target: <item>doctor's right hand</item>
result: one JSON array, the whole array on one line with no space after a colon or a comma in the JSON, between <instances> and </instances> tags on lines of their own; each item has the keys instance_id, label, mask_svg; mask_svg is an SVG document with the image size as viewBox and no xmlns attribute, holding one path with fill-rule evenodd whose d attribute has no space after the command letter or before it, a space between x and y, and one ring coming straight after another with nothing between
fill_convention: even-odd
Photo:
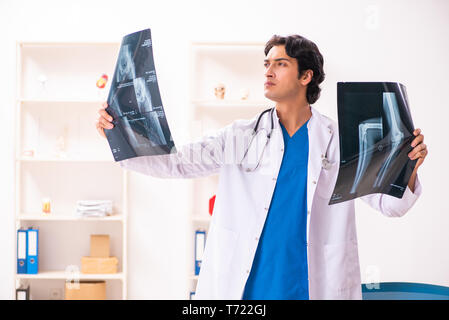
<instances>
[{"instance_id":1,"label":"doctor's right hand","mask_svg":"<svg viewBox=\"0 0 449 320\"><path fill-rule=\"evenodd\" d=\"M112 129L114 125L112 123L113 119L111 115L108 114L105 110L108 106L107 102L104 102L101 107L98 113L99 113L100 117L98 119L96 123L96 126L97 130L102 137L106 138L105 134L104 129Z\"/></svg>"}]
</instances>

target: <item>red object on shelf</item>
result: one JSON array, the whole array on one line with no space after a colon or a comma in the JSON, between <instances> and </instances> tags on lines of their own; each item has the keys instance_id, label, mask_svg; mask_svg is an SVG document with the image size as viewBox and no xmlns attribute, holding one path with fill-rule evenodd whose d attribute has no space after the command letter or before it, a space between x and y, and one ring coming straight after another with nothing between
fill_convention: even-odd
<instances>
[{"instance_id":1,"label":"red object on shelf","mask_svg":"<svg viewBox=\"0 0 449 320\"><path fill-rule=\"evenodd\" d=\"M216 197L216 195L215 195L209 199L209 213L212 217L214 205Z\"/></svg>"}]
</instances>

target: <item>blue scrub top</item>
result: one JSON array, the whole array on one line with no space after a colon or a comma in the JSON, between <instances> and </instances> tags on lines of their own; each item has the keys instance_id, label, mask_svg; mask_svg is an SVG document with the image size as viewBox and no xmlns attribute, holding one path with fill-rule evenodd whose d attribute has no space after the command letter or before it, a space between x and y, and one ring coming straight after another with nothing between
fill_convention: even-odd
<instances>
[{"instance_id":1,"label":"blue scrub top","mask_svg":"<svg viewBox=\"0 0 449 320\"><path fill-rule=\"evenodd\" d=\"M299 128L291 138L285 128L281 123L284 142L284 153L282 162L274 192L263 230L260 238L250 274L243 295L243 300L309 300L308 282L307 247L306 231L307 225L307 174L309 145L308 136L307 122Z\"/></svg>"}]
</instances>

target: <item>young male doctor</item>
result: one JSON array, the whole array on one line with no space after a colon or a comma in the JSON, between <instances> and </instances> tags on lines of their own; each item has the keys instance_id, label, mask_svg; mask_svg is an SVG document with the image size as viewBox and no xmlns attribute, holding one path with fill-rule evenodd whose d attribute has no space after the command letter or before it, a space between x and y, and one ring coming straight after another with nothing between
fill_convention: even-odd
<instances>
[{"instance_id":1,"label":"young male doctor","mask_svg":"<svg viewBox=\"0 0 449 320\"><path fill-rule=\"evenodd\" d=\"M249 120L237 120L212 135L182 147L178 152L166 155L139 157L121 161L120 165L124 168L157 177L192 178L219 173L219 186L196 291L196 299L361 299L361 279L357 245L354 200L328 206L337 177L339 160L339 136L336 122L319 113L312 105L320 96L319 84L324 80L323 58L314 42L298 35L285 37L274 36L267 42L265 50L265 96L275 102L275 107ZM402 199L383 194L368 195L360 198L386 216L396 217L404 215L413 205L421 193L421 186L417 177L417 169L423 162L428 152L420 129L416 129L410 159L418 159ZM96 126L101 135L105 136L104 129L112 129L112 118L105 110L106 102L99 111L100 116Z\"/></svg>"}]
</instances>

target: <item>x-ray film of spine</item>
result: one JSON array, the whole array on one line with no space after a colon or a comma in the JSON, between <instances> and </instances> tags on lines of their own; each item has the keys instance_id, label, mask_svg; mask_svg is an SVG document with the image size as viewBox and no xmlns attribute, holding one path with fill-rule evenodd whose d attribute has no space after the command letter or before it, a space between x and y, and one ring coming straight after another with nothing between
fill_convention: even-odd
<instances>
[{"instance_id":1,"label":"x-ray film of spine","mask_svg":"<svg viewBox=\"0 0 449 320\"><path fill-rule=\"evenodd\" d=\"M335 204L373 193L381 193L402 198L417 160L409 160L408 153L412 150L411 143L414 138L413 134L414 128L412 120L405 86L399 83L381 82L341 82L337 83L339 136L340 148L340 165L336 183L329 204Z\"/></svg>"},{"instance_id":2,"label":"x-ray film of spine","mask_svg":"<svg viewBox=\"0 0 449 320\"><path fill-rule=\"evenodd\" d=\"M134 157L166 154L176 152L162 103L157 80L153 57L151 33L150 28L124 36L122 41L108 98L108 106L106 110L113 118L114 129L105 131L115 162Z\"/></svg>"}]
</instances>

